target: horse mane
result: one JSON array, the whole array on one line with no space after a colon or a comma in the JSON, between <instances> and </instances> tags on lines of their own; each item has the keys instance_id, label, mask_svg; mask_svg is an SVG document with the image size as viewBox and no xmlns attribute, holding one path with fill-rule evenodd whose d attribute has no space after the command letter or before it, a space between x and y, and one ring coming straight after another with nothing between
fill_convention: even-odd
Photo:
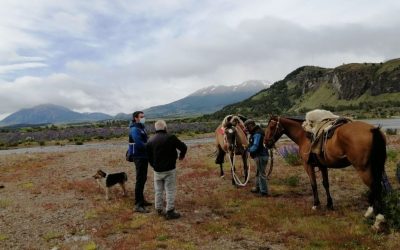
<instances>
[{"instance_id":1,"label":"horse mane","mask_svg":"<svg viewBox=\"0 0 400 250\"><path fill-rule=\"evenodd\" d=\"M227 115L223 120L221 124L222 127L226 128L230 127L234 124L235 125L240 124L240 126L244 128L244 121L248 120L247 119L247 118L241 115Z\"/></svg>"}]
</instances>

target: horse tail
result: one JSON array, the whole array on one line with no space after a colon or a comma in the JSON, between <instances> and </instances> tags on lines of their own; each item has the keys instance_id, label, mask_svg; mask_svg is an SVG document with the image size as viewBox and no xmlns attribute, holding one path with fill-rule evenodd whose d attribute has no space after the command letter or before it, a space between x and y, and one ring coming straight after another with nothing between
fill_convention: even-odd
<instances>
[{"instance_id":1,"label":"horse tail","mask_svg":"<svg viewBox=\"0 0 400 250\"><path fill-rule=\"evenodd\" d=\"M380 199L382 190L382 177L384 173L385 169L386 153L386 142L384 137L379 127L372 129L371 130L373 136L372 139L372 146L370 156L371 169L373 178L371 189L374 194L375 198L377 198L378 203L381 203ZM380 204L375 204L379 206L377 210L380 210Z\"/></svg>"}]
</instances>

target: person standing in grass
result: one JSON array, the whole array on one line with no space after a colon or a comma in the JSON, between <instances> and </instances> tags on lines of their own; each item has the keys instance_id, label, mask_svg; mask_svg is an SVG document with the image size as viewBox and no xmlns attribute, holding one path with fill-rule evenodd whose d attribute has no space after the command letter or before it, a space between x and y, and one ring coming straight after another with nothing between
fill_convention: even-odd
<instances>
[{"instance_id":1,"label":"person standing in grass","mask_svg":"<svg viewBox=\"0 0 400 250\"><path fill-rule=\"evenodd\" d=\"M130 125L130 136L133 140L133 158L136 170L135 198L135 211L141 213L146 213L150 212L144 207L152 205L151 203L146 201L144 197L144 189L147 178L148 166L148 162L145 143L146 145L148 138L145 128L145 117L143 111L135 111L132 116L132 121Z\"/></svg>"},{"instance_id":2,"label":"person standing in grass","mask_svg":"<svg viewBox=\"0 0 400 250\"><path fill-rule=\"evenodd\" d=\"M164 215L166 219L176 219L180 217L180 213L175 211L176 183L176 159L183 160L187 151L187 146L174 135L167 133L167 126L165 120L159 120L155 122L156 134L148 141L146 148L150 165L154 168L155 209L159 215ZM163 197L164 189L166 194L166 213L164 214L163 207ZM178 156L177 150L181 151Z\"/></svg>"},{"instance_id":3,"label":"person standing in grass","mask_svg":"<svg viewBox=\"0 0 400 250\"><path fill-rule=\"evenodd\" d=\"M255 187L250 192L256 193L261 196L265 197L269 196L267 179L266 174L266 167L268 160L268 152L266 148L263 143L264 139L264 131L251 119L247 119L244 124L247 130L250 134L248 150L256 165L257 169L256 174L256 180Z\"/></svg>"}]
</instances>

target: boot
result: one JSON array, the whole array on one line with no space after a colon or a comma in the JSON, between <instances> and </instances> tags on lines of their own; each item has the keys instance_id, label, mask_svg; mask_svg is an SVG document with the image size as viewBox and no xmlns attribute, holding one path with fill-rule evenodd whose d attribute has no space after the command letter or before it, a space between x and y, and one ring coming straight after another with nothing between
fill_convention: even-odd
<instances>
[{"instance_id":1,"label":"boot","mask_svg":"<svg viewBox=\"0 0 400 250\"><path fill-rule=\"evenodd\" d=\"M172 210L167 211L165 217L167 220L176 219L180 218L181 217L180 213L176 212L173 208Z\"/></svg>"}]
</instances>

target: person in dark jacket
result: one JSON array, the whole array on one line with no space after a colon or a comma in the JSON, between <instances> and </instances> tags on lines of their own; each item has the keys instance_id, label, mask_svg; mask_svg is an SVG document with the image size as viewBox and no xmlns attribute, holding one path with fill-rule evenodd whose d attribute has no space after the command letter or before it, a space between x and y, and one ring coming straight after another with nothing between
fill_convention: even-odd
<instances>
[{"instance_id":1,"label":"person in dark jacket","mask_svg":"<svg viewBox=\"0 0 400 250\"><path fill-rule=\"evenodd\" d=\"M155 210L161 215L163 214L163 195L164 189L166 194L166 208L165 219L176 219L180 217L179 213L175 211L175 206L174 206L176 194L176 159L183 160L187 151L187 146L174 135L167 133L166 129L167 127L166 122L162 120L158 120L155 124L156 133L148 142L146 146L149 162L154 170ZM180 152L178 157L177 148Z\"/></svg>"},{"instance_id":2,"label":"person in dark jacket","mask_svg":"<svg viewBox=\"0 0 400 250\"><path fill-rule=\"evenodd\" d=\"M266 175L266 167L268 160L268 152L266 148L263 143L264 137L264 131L251 119L249 119L244 123L247 130L250 134L248 150L250 154L250 157L254 159L257 169L256 176L256 180L255 187L250 191L258 194L261 196L269 196L268 189L268 185Z\"/></svg>"},{"instance_id":3,"label":"person in dark jacket","mask_svg":"<svg viewBox=\"0 0 400 250\"><path fill-rule=\"evenodd\" d=\"M144 197L144 190L145 184L147 180L148 162L145 144L147 142L148 138L144 125L145 121L145 117L143 111L135 111L133 114L132 121L130 125L130 137L133 141L133 157L135 165L136 171L135 197L135 212L145 213L150 212L144 207L152 205L152 204L146 201Z\"/></svg>"}]
</instances>

